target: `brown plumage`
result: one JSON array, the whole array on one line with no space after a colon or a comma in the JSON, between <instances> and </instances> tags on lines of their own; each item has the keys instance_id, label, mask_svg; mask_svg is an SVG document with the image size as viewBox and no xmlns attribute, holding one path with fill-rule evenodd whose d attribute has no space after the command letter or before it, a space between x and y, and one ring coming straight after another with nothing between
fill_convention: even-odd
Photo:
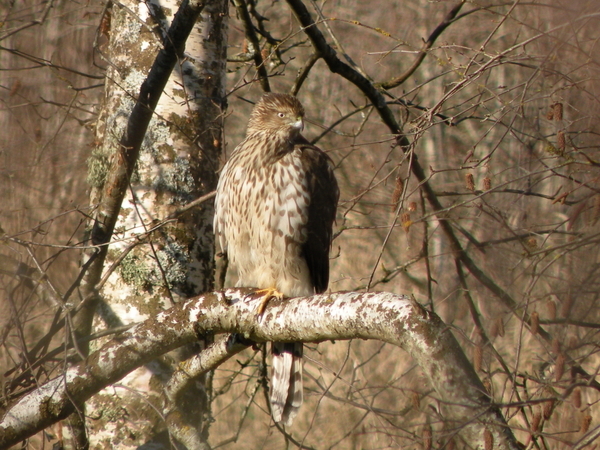
<instances>
[{"instance_id":1,"label":"brown plumage","mask_svg":"<svg viewBox=\"0 0 600 450\"><path fill-rule=\"evenodd\" d=\"M329 279L329 252L339 192L330 158L322 151L308 142L300 133L303 128L304 109L296 98L285 94L265 94L256 105L250 117L246 138L236 148L222 171L217 189L214 226L223 251L227 253L229 260L238 270L238 286L273 289L288 297L308 296L326 291ZM275 421L290 426L302 402L302 343L278 343L272 344L273 362L270 397L272 414Z\"/></svg>"}]
</instances>

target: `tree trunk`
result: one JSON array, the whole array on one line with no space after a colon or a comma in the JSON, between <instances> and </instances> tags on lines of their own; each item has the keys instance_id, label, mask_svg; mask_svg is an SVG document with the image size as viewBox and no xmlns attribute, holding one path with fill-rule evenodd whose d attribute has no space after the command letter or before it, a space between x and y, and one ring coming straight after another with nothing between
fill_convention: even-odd
<instances>
[{"instance_id":1,"label":"tree trunk","mask_svg":"<svg viewBox=\"0 0 600 450\"><path fill-rule=\"evenodd\" d=\"M204 8L185 46L185 59L178 60L155 109L132 169L129 186L121 186L125 192L102 268L102 277L109 276L87 314L82 314L77 324L89 321L91 312L97 313L93 329L100 330L144 320L188 297L212 290L214 269L214 237L212 231L213 202L208 202L155 229L155 225L179 207L215 189L221 149L222 118L225 107L225 77L228 6L226 0L217 0L204 5L185 1L180 10L184 14L184 8ZM173 37L167 34L178 6L176 2L146 3L127 1L112 5L110 40L104 56L108 64L104 107L97 124L97 140L100 144L90 159L88 179L92 185L91 202L99 207L96 228L106 219L105 205L113 187L111 182L122 158L123 137L132 133L130 116L135 106L145 108L145 90L155 88L148 73L159 51L173 52L186 42L171 42ZM202 378L203 388L180 398L194 398L191 403L171 404L164 396L162 386L172 374L174 365L183 355L173 355L167 359L152 362L130 374L116 386L105 389L88 402L86 413L91 448L135 448L145 443L160 442L167 448L173 440L183 441L188 448L202 448L208 432L204 419L210 414L210 383ZM198 344L179 351L188 354L199 350ZM98 281L92 278L88 283L89 292ZM110 273L112 265L120 261L119 267ZM182 436L181 429L194 431ZM181 417L192 419L182 424Z\"/></svg>"}]
</instances>

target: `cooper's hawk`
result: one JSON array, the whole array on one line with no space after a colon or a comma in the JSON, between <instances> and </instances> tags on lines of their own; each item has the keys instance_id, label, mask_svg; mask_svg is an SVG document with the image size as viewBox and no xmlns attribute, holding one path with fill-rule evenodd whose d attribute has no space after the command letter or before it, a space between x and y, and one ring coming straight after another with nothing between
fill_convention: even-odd
<instances>
[{"instance_id":1,"label":"cooper's hawk","mask_svg":"<svg viewBox=\"0 0 600 450\"><path fill-rule=\"evenodd\" d=\"M329 278L329 252L339 192L330 158L318 148L310 144L300 133L303 128L304 109L297 99L289 95L271 93L263 96L252 111L245 140L237 146L222 171L217 188L214 227L222 248L238 272L237 286L254 287L270 292L276 291L288 297L309 296L326 290ZM278 343L272 343L273 363L270 398L273 419L286 425L291 424L302 402L302 343Z\"/></svg>"}]
</instances>

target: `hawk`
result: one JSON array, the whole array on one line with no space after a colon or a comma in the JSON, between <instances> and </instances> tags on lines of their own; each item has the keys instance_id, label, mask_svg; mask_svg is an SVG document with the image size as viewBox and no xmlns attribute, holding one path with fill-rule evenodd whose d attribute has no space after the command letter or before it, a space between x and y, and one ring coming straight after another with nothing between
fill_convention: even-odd
<instances>
[{"instance_id":1,"label":"hawk","mask_svg":"<svg viewBox=\"0 0 600 450\"><path fill-rule=\"evenodd\" d=\"M295 97L284 94L267 93L257 102L250 116L246 137L235 149L223 169L218 183L215 209L214 228L222 249L239 272L237 286L257 288L266 294L259 309L264 308L269 298L307 296L327 290L329 278L329 253L339 193L331 159L322 151L308 142L301 134L303 128L304 108ZM286 343L276 342L271 345L273 357L270 397L273 420L290 426L303 401L302 384L302 343Z\"/></svg>"}]
</instances>

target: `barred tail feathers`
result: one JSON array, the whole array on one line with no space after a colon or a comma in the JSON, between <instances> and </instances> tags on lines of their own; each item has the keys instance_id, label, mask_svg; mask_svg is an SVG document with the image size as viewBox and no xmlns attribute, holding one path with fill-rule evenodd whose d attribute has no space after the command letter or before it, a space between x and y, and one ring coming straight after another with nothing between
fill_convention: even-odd
<instances>
[{"instance_id":1,"label":"barred tail feathers","mask_svg":"<svg viewBox=\"0 0 600 450\"><path fill-rule=\"evenodd\" d=\"M272 370L270 400L272 415L275 422L280 422L286 426L290 426L297 414L299 409L303 402L302 369L303 343L288 343L272 342L273 366Z\"/></svg>"}]
</instances>

